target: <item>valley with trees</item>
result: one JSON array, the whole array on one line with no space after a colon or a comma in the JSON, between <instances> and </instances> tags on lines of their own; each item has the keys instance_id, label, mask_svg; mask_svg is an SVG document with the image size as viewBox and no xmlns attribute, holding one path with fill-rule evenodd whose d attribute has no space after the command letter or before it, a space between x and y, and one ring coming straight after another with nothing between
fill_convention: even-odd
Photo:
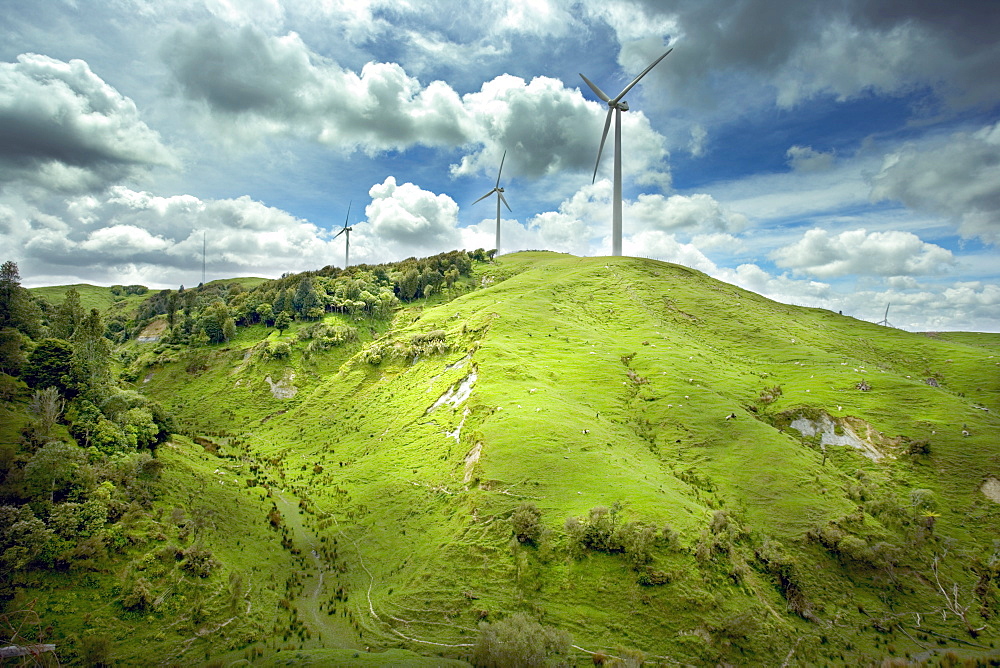
<instances>
[{"instance_id":1,"label":"valley with trees","mask_svg":"<svg viewBox=\"0 0 1000 668\"><path fill-rule=\"evenodd\" d=\"M524 665L1000 665L1000 333L902 331L818 309L781 304L683 266L655 260L477 249L388 264L330 267L275 279L235 278L159 292L137 285L24 288L15 262L0 270L0 653L2 665Z\"/></svg>"}]
</instances>

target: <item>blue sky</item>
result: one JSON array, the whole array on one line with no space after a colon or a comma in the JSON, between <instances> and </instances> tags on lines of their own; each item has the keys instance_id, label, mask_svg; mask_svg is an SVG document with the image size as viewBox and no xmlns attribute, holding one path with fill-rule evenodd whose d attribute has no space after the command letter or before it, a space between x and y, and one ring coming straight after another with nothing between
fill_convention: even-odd
<instances>
[{"instance_id":1,"label":"blue sky","mask_svg":"<svg viewBox=\"0 0 1000 668\"><path fill-rule=\"evenodd\" d=\"M141 283L160 288L200 282L202 238L208 238L207 277L272 276L344 263L343 237L333 239L351 205L351 262L383 262L459 248L494 247L495 199L473 203L494 186L501 157L507 151L501 184L513 211L503 210L501 253L530 248L599 256L610 252L611 144L591 184L606 108L581 81L580 71L613 96L667 48L674 50L625 97L632 108L623 115L624 252L683 264L781 301L836 310L877 322L890 302L889 322L909 330L1000 330L1000 16L994 1L832 0L513 0L506 3L357 0L5 1L0 29L0 239L28 285Z\"/></svg>"}]
</instances>

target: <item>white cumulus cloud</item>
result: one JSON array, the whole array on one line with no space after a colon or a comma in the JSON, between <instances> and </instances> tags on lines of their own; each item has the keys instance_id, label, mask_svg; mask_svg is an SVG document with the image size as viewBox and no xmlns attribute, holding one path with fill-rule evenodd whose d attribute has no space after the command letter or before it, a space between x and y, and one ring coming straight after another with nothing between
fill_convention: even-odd
<instances>
[{"instance_id":1,"label":"white cumulus cloud","mask_svg":"<svg viewBox=\"0 0 1000 668\"><path fill-rule=\"evenodd\" d=\"M799 241L773 251L769 256L778 266L793 269L796 273L828 278L853 274L883 276L918 275L939 274L956 262L950 250L925 242L912 233L899 231L869 232L863 229L849 230L833 236L821 229L813 229L806 232Z\"/></svg>"},{"instance_id":2,"label":"white cumulus cloud","mask_svg":"<svg viewBox=\"0 0 1000 668\"><path fill-rule=\"evenodd\" d=\"M458 245L460 238L457 228L458 205L448 195L432 193L412 183L397 184L395 177L388 176L383 183L374 185L369 191L372 201L366 208L366 216L371 227L359 227L359 236L367 244L380 244L379 253L402 253L406 255L430 254L453 249ZM375 253L377 249L370 247L368 252Z\"/></svg>"},{"instance_id":3,"label":"white cumulus cloud","mask_svg":"<svg viewBox=\"0 0 1000 668\"><path fill-rule=\"evenodd\" d=\"M37 54L23 54L13 63L0 63L0 182L25 181L57 191L98 189L155 165L174 165L175 159L158 134L144 123L135 104L93 73L87 63L81 60L63 61Z\"/></svg>"},{"instance_id":4,"label":"white cumulus cloud","mask_svg":"<svg viewBox=\"0 0 1000 668\"><path fill-rule=\"evenodd\" d=\"M931 142L929 146L907 145L886 157L879 173L874 176L871 194L875 200L894 199L911 208L943 215L955 221L961 234L966 237L978 237L989 243L1000 244L1000 122L971 133L956 133L945 139Z\"/></svg>"}]
</instances>

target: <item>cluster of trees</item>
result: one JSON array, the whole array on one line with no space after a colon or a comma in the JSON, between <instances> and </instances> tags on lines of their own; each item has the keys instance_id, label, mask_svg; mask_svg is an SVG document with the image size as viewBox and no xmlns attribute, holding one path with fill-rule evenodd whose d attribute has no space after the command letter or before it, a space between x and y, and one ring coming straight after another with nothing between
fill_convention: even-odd
<instances>
[{"instance_id":1,"label":"cluster of trees","mask_svg":"<svg viewBox=\"0 0 1000 668\"><path fill-rule=\"evenodd\" d=\"M294 321L319 321L328 313L342 313L357 319L383 320L389 318L399 304L453 289L463 276L470 276L474 259L485 261L493 256L480 248L472 253L454 251L419 260L411 258L398 263L378 265L355 265L346 270L329 267L313 272L284 276L249 289L237 282L225 284L201 285L194 289L164 290L150 296L138 307L137 322L144 323L159 315L165 314L173 342L224 342L233 337L237 327L261 323L283 331Z\"/></svg>"},{"instance_id":2,"label":"cluster of trees","mask_svg":"<svg viewBox=\"0 0 1000 668\"><path fill-rule=\"evenodd\" d=\"M75 290L68 290L62 305L41 309L22 286L16 263L4 263L0 282L0 402L14 419L16 443L0 446L0 597L18 572L31 568L96 568L110 554L127 548L129 537L119 520L133 509L150 506L162 464L155 457L155 447L170 435L172 420L157 403L117 384L109 332L98 310L85 311Z\"/></svg>"},{"instance_id":3,"label":"cluster of trees","mask_svg":"<svg viewBox=\"0 0 1000 668\"><path fill-rule=\"evenodd\" d=\"M148 293L148 287L141 285L130 285L126 286L118 285L114 285L109 289L114 296L123 297L130 295L142 295Z\"/></svg>"},{"instance_id":4,"label":"cluster of trees","mask_svg":"<svg viewBox=\"0 0 1000 668\"><path fill-rule=\"evenodd\" d=\"M654 547L672 545L676 540L676 533L667 525L661 528L636 522L620 522L623 505L617 501L611 507L599 506L591 509L585 518L571 517L566 520L564 527L569 539L571 550L578 553L589 550L614 554L623 554L630 565L637 569L644 566L652 561Z\"/></svg>"}]
</instances>

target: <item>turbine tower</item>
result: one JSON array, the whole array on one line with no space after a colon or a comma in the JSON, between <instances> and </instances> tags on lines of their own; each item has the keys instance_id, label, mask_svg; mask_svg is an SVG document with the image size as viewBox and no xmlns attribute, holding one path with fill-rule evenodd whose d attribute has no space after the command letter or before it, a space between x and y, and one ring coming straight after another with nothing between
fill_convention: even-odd
<instances>
[{"instance_id":1,"label":"turbine tower","mask_svg":"<svg viewBox=\"0 0 1000 668\"><path fill-rule=\"evenodd\" d=\"M334 237L334 240L342 234L345 234L345 240L346 244L345 249L345 261L344 270L349 266L349 238L352 227L348 226L350 210L352 202L349 202L349 206L343 227Z\"/></svg>"},{"instance_id":2,"label":"turbine tower","mask_svg":"<svg viewBox=\"0 0 1000 668\"><path fill-rule=\"evenodd\" d=\"M499 186L503 164L505 159L506 151L504 151L495 187L485 195L475 201L473 205L495 193L498 195L497 204L496 235L496 242L495 247L498 254L500 247L500 220L501 211L500 206L501 200L511 213L512 211L503 194L505 189Z\"/></svg>"},{"instance_id":3,"label":"turbine tower","mask_svg":"<svg viewBox=\"0 0 1000 668\"><path fill-rule=\"evenodd\" d=\"M608 105L608 112L600 144L592 182L596 182L596 174L605 142L608 134L613 112L615 116L615 133L613 199L612 256L622 256L622 188L621 165L621 112L629 110L628 103L622 99L629 91L665 57L672 52L672 47L652 63L615 97L611 98L581 73L580 75L595 94Z\"/></svg>"}]
</instances>

